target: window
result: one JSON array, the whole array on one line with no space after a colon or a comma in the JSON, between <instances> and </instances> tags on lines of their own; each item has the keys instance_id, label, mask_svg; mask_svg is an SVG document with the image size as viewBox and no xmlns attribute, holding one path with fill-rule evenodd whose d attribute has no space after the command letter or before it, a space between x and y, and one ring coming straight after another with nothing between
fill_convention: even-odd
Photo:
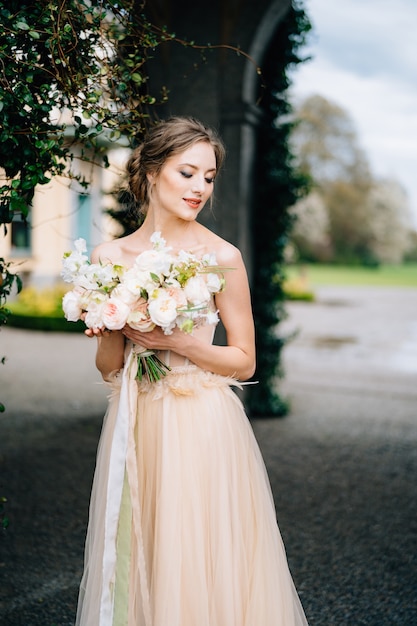
<instances>
[{"instance_id":1,"label":"window","mask_svg":"<svg viewBox=\"0 0 417 626\"><path fill-rule=\"evenodd\" d=\"M28 218L26 220L20 215L15 215L11 224L11 253L13 256L28 255L31 251L31 225Z\"/></svg>"}]
</instances>

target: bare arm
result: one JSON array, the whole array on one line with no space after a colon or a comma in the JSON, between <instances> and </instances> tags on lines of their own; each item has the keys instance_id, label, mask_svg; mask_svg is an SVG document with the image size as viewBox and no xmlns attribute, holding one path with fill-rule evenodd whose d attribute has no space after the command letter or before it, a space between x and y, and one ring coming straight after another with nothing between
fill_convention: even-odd
<instances>
[{"instance_id":1,"label":"bare arm","mask_svg":"<svg viewBox=\"0 0 417 626\"><path fill-rule=\"evenodd\" d=\"M104 380L108 380L111 373L121 369L124 364L124 358L125 336L119 331L101 333L97 338L96 367L100 372Z\"/></svg>"}]
</instances>

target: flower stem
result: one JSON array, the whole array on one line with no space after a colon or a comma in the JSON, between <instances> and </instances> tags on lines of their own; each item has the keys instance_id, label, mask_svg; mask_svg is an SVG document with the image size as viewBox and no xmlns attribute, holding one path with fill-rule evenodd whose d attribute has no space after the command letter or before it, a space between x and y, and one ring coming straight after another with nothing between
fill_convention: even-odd
<instances>
[{"instance_id":1,"label":"flower stem","mask_svg":"<svg viewBox=\"0 0 417 626\"><path fill-rule=\"evenodd\" d=\"M153 353L145 356L138 354L138 368L136 376L140 382L144 378L151 382L155 382L159 380L172 369L162 361L158 356Z\"/></svg>"}]
</instances>

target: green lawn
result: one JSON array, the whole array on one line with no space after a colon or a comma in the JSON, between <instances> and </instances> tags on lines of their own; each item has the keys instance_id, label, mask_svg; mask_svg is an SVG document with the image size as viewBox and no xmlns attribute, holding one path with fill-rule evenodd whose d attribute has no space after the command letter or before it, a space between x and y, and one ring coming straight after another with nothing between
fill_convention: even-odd
<instances>
[{"instance_id":1,"label":"green lawn","mask_svg":"<svg viewBox=\"0 0 417 626\"><path fill-rule=\"evenodd\" d=\"M334 286L373 286L396 287L417 287L417 263L401 265L385 265L378 268L356 267L349 266L327 265L308 264L301 266L292 266L288 268L287 274L289 279L294 279L297 277L304 276L308 285L312 288L316 287L329 285Z\"/></svg>"}]
</instances>

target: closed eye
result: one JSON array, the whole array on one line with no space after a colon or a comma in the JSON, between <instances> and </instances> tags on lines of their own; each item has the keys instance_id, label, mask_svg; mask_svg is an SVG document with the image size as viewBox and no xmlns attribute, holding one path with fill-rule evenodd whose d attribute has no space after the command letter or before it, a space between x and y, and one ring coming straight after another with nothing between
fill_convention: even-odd
<instances>
[{"instance_id":1,"label":"closed eye","mask_svg":"<svg viewBox=\"0 0 417 626\"><path fill-rule=\"evenodd\" d=\"M193 174L188 172L182 171L181 169L180 173L184 178L189 179L193 176ZM206 183L211 184L213 184L215 179L214 175L213 177L205 177L205 179Z\"/></svg>"}]
</instances>

